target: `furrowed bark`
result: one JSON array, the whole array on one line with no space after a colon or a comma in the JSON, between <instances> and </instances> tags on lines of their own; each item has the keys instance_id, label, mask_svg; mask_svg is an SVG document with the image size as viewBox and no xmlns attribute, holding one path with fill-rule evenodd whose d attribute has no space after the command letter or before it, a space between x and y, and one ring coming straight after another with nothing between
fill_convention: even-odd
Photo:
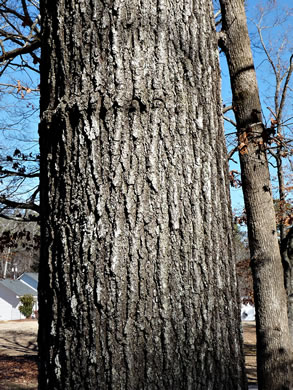
<instances>
[{"instance_id":1,"label":"furrowed bark","mask_svg":"<svg viewBox=\"0 0 293 390\"><path fill-rule=\"evenodd\" d=\"M249 241L252 269L254 281L254 290L256 310L257 344L257 360L259 389L273 390L278 389L291 389L293 385L292 378L292 347L288 329L287 302L284 284L284 277L278 240L275 216L269 172L265 147L265 129L262 122L258 89L246 21L244 2L240 0L221 0L222 18L223 26L219 42L220 46L225 52L229 68L233 98L233 104L237 125L239 144L243 191L247 216Z\"/></svg>"},{"instance_id":2,"label":"furrowed bark","mask_svg":"<svg viewBox=\"0 0 293 390\"><path fill-rule=\"evenodd\" d=\"M231 220L221 106L217 44L215 37L212 5L210 1L94 1L76 0L51 2L43 0L41 4L43 40L41 74L41 121L40 125L42 237L39 298L40 304L39 348L40 352L39 389L204 389L245 389L245 381L232 238Z\"/></svg>"}]
</instances>

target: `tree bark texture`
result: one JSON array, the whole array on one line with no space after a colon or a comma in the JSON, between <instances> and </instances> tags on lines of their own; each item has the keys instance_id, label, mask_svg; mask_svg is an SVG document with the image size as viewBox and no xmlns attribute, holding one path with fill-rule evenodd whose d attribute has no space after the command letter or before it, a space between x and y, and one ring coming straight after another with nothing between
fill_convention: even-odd
<instances>
[{"instance_id":1,"label":"tree bark texture","mask_svg":"<svg viewBox=\"0 0 293 390\"><path fill-rule=\"evenodd\" d=\"M232 390L245 388L245 382L229 200L226 158L223 131L217 46L211 1L128 0L123 1L43 0L41 4L42 24L41 103L40 141L41 153L41 193L42 235L39 291L40 311L39 349L40 359L39 389L167 389L202 389Z\"/></svg>"},{"instance_id":2,"label":"tree bark texture","mask_svg":"<svg viewBox=\"0 0 293 390\"><path fill-rule=\"evenodd\" d=\"M243 191L247 216L249 241L252 270L254 281L254 291L256 310L257 344L257 359L259 388L269 390L292 389L292 349L289 335L287 311L287 302L284 284L284 277L278 240L274 207L265 147L266 134L262 121L258 89L247 27L243 0L221 0L222 16L222 30L219 35L219 45L225 52L229 68L233 98L233 106L237 124Z\"/></svg>"}]
</instances>

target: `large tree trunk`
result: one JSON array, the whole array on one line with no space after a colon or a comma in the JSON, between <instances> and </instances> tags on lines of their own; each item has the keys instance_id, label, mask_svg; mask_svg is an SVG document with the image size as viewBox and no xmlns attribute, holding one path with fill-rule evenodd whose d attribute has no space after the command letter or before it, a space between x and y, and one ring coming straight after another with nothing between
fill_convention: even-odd
<instances>
[{"instance_id":1,"label":"large tree trunk","mask_svg":"<svg viewBox=\"0 0 293 390\"><path fill-rule=\"evenodd\" d=\"M239 312L233 250L225 149L222 122L218 59L211 1L130 0L109 2L78 0L52 2L43 0L41 4L42 24L41 105L40 140L41 152L41 215L42 235L39 298L40 302L39 352L40 356L39 389L167 389L215 389L232 390L245 388Z\"/></svg>"},{"instance_id":2,"label":"large tree trunk","mask_svg":"<svg viewBox=\"0 0 293 390\"><path fill-rule=\"evenodd\" d=\"M220 35L220 46L225 52L229 68L233 98L233 106L236 118L239 143L243 190L247 217L252 269L254 281L254 292L256 308L257 343L257 360L259 388L268 390L285 389L292 389L292 351L288 328L287 305L283 271L279 246L269 172L265 148L265 129L262 122L261 109L256 78L247 27L243 0L221 0L223 29Z\"/></svg>"}]
</instances>

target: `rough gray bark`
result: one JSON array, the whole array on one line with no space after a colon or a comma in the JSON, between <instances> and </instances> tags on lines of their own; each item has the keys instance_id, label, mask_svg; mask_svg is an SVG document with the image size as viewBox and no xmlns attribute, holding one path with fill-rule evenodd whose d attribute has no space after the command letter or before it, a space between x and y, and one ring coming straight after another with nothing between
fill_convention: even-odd
<instances>
[{"instance_id":1,"label":"rough gray bark","mask_svg":"<svg viewBox=\"0 0 293 390\"><path fill-rule=\"evenodd\" d=\"M259 389L273 390L282 389L292 389L292 348L289 333L287 311L287 300L284 285L284 277L278 240L274 209L269 172L265 148L266 135L261 116L261 109L256 78L247 27L243 0L220 0L222 12L222 30L219 35L219 45L225 52L229 68L233 98L233 104L237 125L239 144L243 191L247 216L249 241L252 269L254 281L254 293L256 308L257 345L257 361Z\"/></svg>"},{"instance_id":2,"label":"rough gray bark","mask_svg":"<svg viewBox=\"0 0 293 390\"><path fill-rule=\"evenodd\" d=\"M41 219L42 235L39 291L40 311L39 346L40 364L39 389L177 389L215 389L232 390L245 388L245 382L235 270L221 105L218 59L211 1L129 1L88 2L84 0L56 1L43 0L41 4L42 22L41 107L40 137L41 157Z\"/></svg>"}]
</instances>

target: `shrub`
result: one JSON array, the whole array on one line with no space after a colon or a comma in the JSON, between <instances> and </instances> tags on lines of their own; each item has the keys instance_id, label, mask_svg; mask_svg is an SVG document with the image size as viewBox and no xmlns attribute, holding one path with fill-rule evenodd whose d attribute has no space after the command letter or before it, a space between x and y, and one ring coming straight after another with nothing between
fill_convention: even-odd
<instances>
[{"instance_id":1,"label":"shrub","mask_svg":"<svg viewBox=\"0 0 293 390\"><path fill-rule=\"evenodd\" d=\"M34 303L34 299L32 295L28 294L26 294L20 298L20 302L23 304L20 306L19 307L19 311L27 318L31 317L33 309Z\"/></svg>"}]
</instances>

